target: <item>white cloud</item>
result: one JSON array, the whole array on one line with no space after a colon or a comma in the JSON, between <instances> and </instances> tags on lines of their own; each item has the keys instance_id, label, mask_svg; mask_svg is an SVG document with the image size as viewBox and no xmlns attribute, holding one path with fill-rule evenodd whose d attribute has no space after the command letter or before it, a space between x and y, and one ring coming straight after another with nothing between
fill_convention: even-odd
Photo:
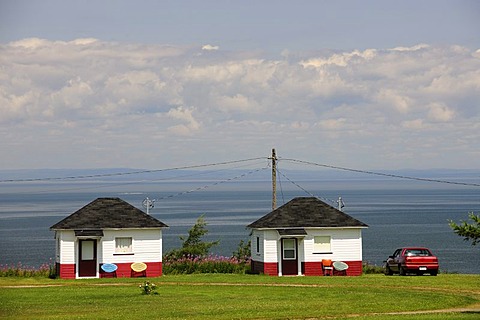
<instances>
[{"instance_id":1,"label":"white cloud","mask_svg":"<svg viewBox=\"0 0 480 320\"><path fill-rule=\"evenodd\" d=\"M429 48L429 45L425 44L420 44L410 47L396 47L390 50L394 51L398 51L402 52L407 51L416 51Z\"/></svg>"},{"instance_id":2,"label":"white cloud","mask_svg":"<svg viewBox=\"0 0 480 320\"><path fill-rule=\"evenodd\" d=\"M215 46L208 44L203 46L202 45L202 50L210 51L214 51L219 50L219 46Z\"/></svg>"},{"instance_id":3,"label":"white cloud","mask_svg":"<svg viewBox=\"0 0 480 320\"><path fill-rule=\"evenodd\" d=\"M313 160L323 156L321 150L330 150L352 163L341 163L355 167L368 167L374 164L387 168L429 166L478 166L471 156L448 151L456 150L459 140L471 150L479 150L480 96L480 62L478 51L458 46L442 47L423 45L385 50L373 49L328 53L295 53L276 59L254 52L221 52L201 55L202 50L219 50L213 45L184 47L104 42L96 39L78 39L70 41L53 41L33 38L0 45L0 134L2 138L0 168L51 166L67 167L108 166L154 167L167 166L172 159L184 159L184 149L203 154L201 158L214 162L217 157L234 156L240 153L265 153L277 143L280 152L298 154ZM428 150L432 154L438 154L438 164L422 159L422 153ZM142 149L138 141L150 146L151 157L136 156ZM383 154L399 155L382 164ZM406 148L419 157L401 156ZM58 150L68 150L68 155L58 156ZM49 144L48 149L35 147ZM337 145L348 146L337 151ZM372 148L383 153L371 153Z\"/></svg>"},{"instance_id":4,"label":"white cloud","mask_svg":"<svg viewBox=\"0 0 480 320\"><path fill-rule=\"evenodd\" d=\"M362 60L368 60L372 59L377 55L377 51L372 49L368 49L363 51L356 50L352 52L348 52L339 54L334 54L330 56L321 58L315 57L317 58L311 58L300 62L301 65L305 67L314 67L319 68L325 66L332 65L346 67L351 61L355 61L359 59Z\"/></svg>"},{"instance_id":5,"label":"white cloud","mask_svg":"<svg viewBox=\"0 0 480 320\"><path fill-rule=\"evenodd\" d=\"M424 121L421 119L413 119L415 120L410 120L402 122L402 127L408 129L419 130L423 128L424 126Z\"/></svg>"},{"instance_id":6,"label":"white cloud","mask_svg":"<svg viewBox=\"0 0 480 320\"><path fill-rule=\"evenodd\" d=\"M200 129L200 125L198 121L194 118L193 113L195 110L195 108L189 108L179 107L171 109L167 112L167 116L178 121L185 123L172 126L168 128L171 132L180 135L191 135L196 130Z\"/></svg>"},{"instance_id":7,"label":"white cloud","mask_svg":"<svg viewBox=\"0 0 480 320\"><path fill-rule=\"evenodd\" d=\"M339 129L343 127L347 119L341 118L337 119L329 119L323 120L319 122L319 126L324 129L335 130Z\"/></svg>"},{"instance_id":8,"label":"white cloud","mask_svg":"<svg viewBox=\"0 0 480 320\"><path fill-rule=\"evenodd\" d=\"M393 89L380 89L376 97L377 101L381 104L383 104L396 110L401 113L407 113L410 109L411 100L409 97L405 96Z\"/></svg>"},{"instance_id":9,"label":"white cloud","mask_svg":"<svg viewBox=\"0 0 480 320\"><path fill-rule=\"evenodd\" d=\"M429 106L429 110L428 115L431 120L436 121L446 122L452 120L455 114L455 112L450 108L442 104L438 103L434 103Z\"/></svg>"}]
</instances>

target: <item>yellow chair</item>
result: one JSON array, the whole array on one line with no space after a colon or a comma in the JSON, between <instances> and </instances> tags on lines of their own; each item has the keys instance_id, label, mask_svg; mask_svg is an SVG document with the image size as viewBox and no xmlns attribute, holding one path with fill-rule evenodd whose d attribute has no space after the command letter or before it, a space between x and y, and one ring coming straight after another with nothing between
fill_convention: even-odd
<instances>
[{"instance_id":1,"label":"yellow chair","mask_svg":"<svg viewBox=\"0 0 480 320\"><path fill-rule=\"evenodd\" d=\"M131 277L146 277L146 272L147 266L145 263L141 262L136 262L131 264Z\"/></svg>"}]
</instances>

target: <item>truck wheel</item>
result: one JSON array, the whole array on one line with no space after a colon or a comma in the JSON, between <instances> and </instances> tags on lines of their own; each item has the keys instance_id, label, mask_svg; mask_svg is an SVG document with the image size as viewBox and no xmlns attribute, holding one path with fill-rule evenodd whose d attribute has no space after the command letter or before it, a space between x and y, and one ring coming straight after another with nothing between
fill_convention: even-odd
<instances>
[{"instance_id":1,"label":"truck wheel","mask_svg":"<svg viewBox=\"0 0 480 320\"><path fill-rule=\"evenodd\" d=\"M436 271L432 271L430 274L433 276L437 276L438 272L438 270L434 270Z\"/></svg>"},{"instance_id":2,"label":"truck wheel","mask_svg":"<svg viewBox=\"0 0 480 320\"><path fill-rule=\"evenodd\" d=\"M399 266L399 273L401 276L405 276L406 274L406 272L404 268L400 265Z\"/></svg>"}]
</instances>

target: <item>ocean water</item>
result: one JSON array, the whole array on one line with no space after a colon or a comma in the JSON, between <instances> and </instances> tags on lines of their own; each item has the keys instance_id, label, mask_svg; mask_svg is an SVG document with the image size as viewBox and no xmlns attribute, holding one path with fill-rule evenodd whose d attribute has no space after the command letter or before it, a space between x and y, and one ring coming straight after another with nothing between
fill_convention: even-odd
<instances>
[{"instance_id":1,"label":"ocean water","mask_svg":"<svg viewBox=\"0 0 480 320\"><path fill-rule=\"evenodd\" d=\"M181 245L180 236L185 235L200 215L204 215L209 233L205 240L219 240L221 244L211 249L214 254L230 256L241 240L249 240L247 225L271 211L271 181L237 181L204 188L208 181L168 181L125 183L116 181L58 182L28 182L8 184L0 184L0 264L5 265L21 264L35 267L48 263L54 258L55 250L54 234L49 227L99 197L118 197L143 210L142 202L145 198L156 199L154 208L149 213L168 225L163 238L164 252ZM344 212L368 224L369 228L363 230L363 260L378 266L397 248L404 246L427 246L439 257L441 271L480 274L480 247L471 245L453 232L448 225L448 220L460 221L468 219L468 212L478 213L480 209L480 188L424 182L381 179L302 181L301 185L304 190L284 183L277 186L277 207L296 197L314 195L333 205L340 195L345 203Z\"/></svg>"}]
</instances>

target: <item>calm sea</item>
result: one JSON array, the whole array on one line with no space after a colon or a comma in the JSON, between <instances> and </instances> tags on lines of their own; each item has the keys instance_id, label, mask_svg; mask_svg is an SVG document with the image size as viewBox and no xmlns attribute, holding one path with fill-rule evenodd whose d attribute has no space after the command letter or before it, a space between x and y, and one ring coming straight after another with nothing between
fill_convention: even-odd
<instances>
[{"instance_id":1,"label":"calm sea","mask_svg":"<svg viewBox=\"0 0 480 320\"><path fill-rule=\"evenodd\" d=\"M230 256L241 240L248 240L249 231L245 226L271 211L271 182L235 181L203 189L209 182L201 181L121 183L93 182L47 182L4 184L0 185L0 264L16 264L20 262L24 265L36 267L54 258L54 234L49 227L99 197L118 197L143 210L142 202L145 198L156 199L155 206L149 213L170 226L164 233L164 251L180 246L179 236L184 235L200 215L204 214L209 232L207 240L220 240L220 244L212 249L214 254ZM382 261L399 246L427 246L439 257L442 271L480 274L480 246L474 247L452 232L448 224L449 219L456 221L468 219L468 212L480 213L480 188L400 180L357 180L307 181L300 184L305 190L327 202L336 200L340 195L346 204L343 211L369 225L363 232L363 259L371 264L382 265ZM293 186L278 185L277 194L277 207L298 196L311 196L304 191ZM195 192L185 191L200 189Z\"/></svg>"}]
</instances>

